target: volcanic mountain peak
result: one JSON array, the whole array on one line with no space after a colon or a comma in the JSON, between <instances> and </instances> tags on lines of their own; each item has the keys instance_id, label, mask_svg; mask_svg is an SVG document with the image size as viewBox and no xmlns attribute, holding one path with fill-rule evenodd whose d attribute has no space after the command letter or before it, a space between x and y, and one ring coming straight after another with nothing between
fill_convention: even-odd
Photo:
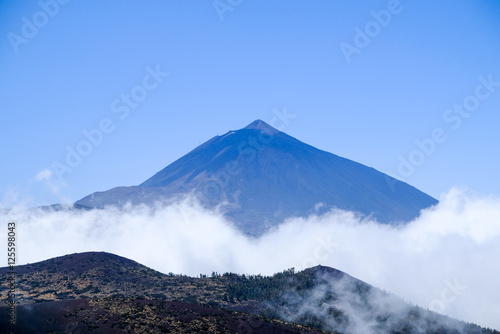
<instances>
[{"instance_id":1,"label":"volcanic mountain peak","mask_svg":"<svg viewBox=\"0 0 500 334\"><path fill-rule=\"evenodd\" d=\"M356 212L382 223L395 224L408 222L416 218L421 210L437 203L435 199L407 184L394 179L372 168L308 145L278 130L261 120L257 120L242 129L231 131L224 135L214 137L164 168L138 186L128 187L118 187L105 192L93 193L76 203L88 207L103 207L109 205L148 204L163 200L169 201L189 194L197 196L201 203L208 208L217 208L245 234L260 235L291 217L304 217L313 214L322 214L333 208ZM319 211L317 203L324 203Z\"/></svg>"},{"instance_id":2,"label":"volcanic mountain peak","mask_svg":"<svg viewBox=\"0 0 500 334\"><path fill-rule=\"evenodd\" d=\"M267 133L271 133L274 134L279 132L279 131L270 125L263 121L259 119L257 119L248 125L244 128L242 129L248 129L259 130Z\"/></svg>"}]
</instances>

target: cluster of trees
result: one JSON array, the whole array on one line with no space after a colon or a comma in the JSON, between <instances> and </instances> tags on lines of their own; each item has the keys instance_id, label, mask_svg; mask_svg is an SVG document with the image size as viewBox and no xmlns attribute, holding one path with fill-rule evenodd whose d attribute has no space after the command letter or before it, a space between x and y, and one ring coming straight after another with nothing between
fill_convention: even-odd
<instances>
[{"instance_id":1,"label":"cluster of trees","mask_svg":"<svg viewBox=\"0 0 500 334\"><path fill-rule=\"evenodd\" d=\"M208 279L224 280L227 293L221 298L225 301L236 305L243 301L251 301L260 302L259 313L265 317L289 321L309 327L332 332L346 332L352 320L338 305L348 299L349 305L374 317L370 319L380 333L403 334L423 333L428 334L500 334L499 332L454 320L415 306L408 305L396 297L375 288L361 281L349 277L342 281L343 274L333 273L332 276L322 274L322 269L296 273L293 267L271 276L251 275L228 273L220 274L214 271ZM393 302L401 306L401 312L389 311L373 300L375 295L389 302ZM322 284L326 287L323 294L315 299L311 299L312 291ZM318 309L307 312L300 311L305 303L312 303ZM286 318L284 314L292 314L294 319ZM336 288L336 282L343 282ZM321 308L322 312L316 312Z\"/></svg>"}]
</instances>

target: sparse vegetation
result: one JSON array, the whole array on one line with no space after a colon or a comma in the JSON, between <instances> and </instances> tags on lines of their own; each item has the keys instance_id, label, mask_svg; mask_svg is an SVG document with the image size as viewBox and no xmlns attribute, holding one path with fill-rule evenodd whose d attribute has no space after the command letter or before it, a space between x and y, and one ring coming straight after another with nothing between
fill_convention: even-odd
<instances>
[{"instance_id":1,"label":"sparse vegetation","mask_svg":"<svg viewBox=\"0 0 500 334\"><path fill-rule=\"evenodd\" d=\"M341 305L347 300L360 311L360 316L370 316L379 333L405 334L410 333L455 334L460 326L466 333L491 334L499 332L460 322L404 303L395 297L333 269L325 267L311 268L298 273L292 268L269 277L260 275L242 275L231 273L215 273L197 278L170 273L165 275L134 262L111 254L101 253L85 253L67 256L27 266L19 266L19 320L25 314L31 321L46 329L46 333L59 332L64 325L73 324L83 332L105 333L112 330L118 333L234 333L238 332L259 333L317 333L325 331L332 333L348 333L351 320ZM373 300L373 296L390 299L401 311L396 313L380 308ZM48 321L43 313L55 303L59 303L61 312ZM0 293L4 301L7 290L1 285Z\"/></svg>"}]
</instances>

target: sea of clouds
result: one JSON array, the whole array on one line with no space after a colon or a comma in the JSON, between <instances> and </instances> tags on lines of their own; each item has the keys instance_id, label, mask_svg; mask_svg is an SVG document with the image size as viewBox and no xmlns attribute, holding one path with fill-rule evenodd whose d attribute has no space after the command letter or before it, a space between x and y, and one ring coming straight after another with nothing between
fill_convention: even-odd
<instances>
[{"instance_id":1,"label":"sea of clouds","mask_svg":"<svg viewBox=\"0 0 500 334\"><path fill-rule=\"evenodd\" d=\"M5 222L5 232L9 221L17 223L17 265L31 263L71 253L90 251L105 251L129 258L164 273L172 272L190 275L209 274L213 271L258 274L271 274L293 267L299 270L319 264L336 268L377 287L384 289L420 306L460 319L500 330L500 220L500 198L474 194L462 189L452 189L441 196L439 205L423 211L419 217L410 223L394 227L374 222L350 212L334 210L324 215L292 219L258 238L249 237L241 233L219 213L204 209L194 198L187 198L168 205L126 207L122 209L110 208L99 210L58 210L29 209L18 207L0 213L0 221ZM1 244L6 245L7 233L1 233Z\"/></svg>"}]
</instances>

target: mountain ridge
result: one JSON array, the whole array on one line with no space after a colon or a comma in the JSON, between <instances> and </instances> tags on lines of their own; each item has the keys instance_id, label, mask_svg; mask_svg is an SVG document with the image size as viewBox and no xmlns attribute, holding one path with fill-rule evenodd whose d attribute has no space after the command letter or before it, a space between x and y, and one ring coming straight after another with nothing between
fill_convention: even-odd
<instances>
[{"instance_id":1,"label":"mountain ridge","mask_svg":"<svg viewBox=\"0 0 500 334\"><path fill-rule=\"evenodd\" d=\"M213 272L211 276L190 277L171 273L163 274L134 261L114 254L103 252L86 252L66 255L30 264L16 266L18 331L25 333L81 332L106 333L148 332L183 333L195 332L214 333L332 333L343 334L366 333L366 327L373 333L417 334L499 334L499 332L463 322L408 304L401 299L368 284L334 268L318 266L295 272L293 268L269 276L228 273L221 274ZM7 281L0 284L0 294L4 301L9 290ZM8 317L0 317L0 334L7 328ZM0 273L4 276L10 267L2 267ZM0 306L0 313L6 313L7 306Z\"/></svg>"}]
</instances>

